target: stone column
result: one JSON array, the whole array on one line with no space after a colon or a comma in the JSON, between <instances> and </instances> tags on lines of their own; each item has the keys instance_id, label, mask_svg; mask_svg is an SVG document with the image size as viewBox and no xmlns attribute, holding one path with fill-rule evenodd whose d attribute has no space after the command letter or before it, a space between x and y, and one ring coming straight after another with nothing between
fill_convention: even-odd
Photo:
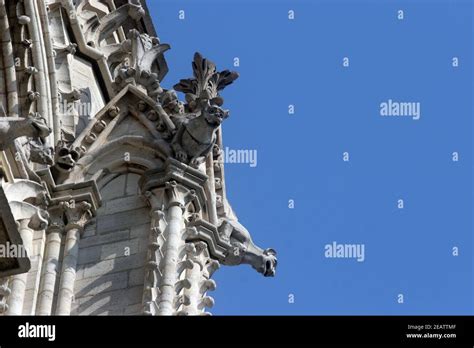
<instances>
[{"instance_id":1,"label":"stone column","mask_svg":"<svg viewBox=\"0 0 474 348\"><path fill-rule=\"evenodd\" d=\"M76 275L76 271L79 246L79 240L85 226L91 215L91 204L87 202L80 202L76 203L72 201L71 203L65 203L65 212L67 219L67 224L65 228L66 235L59 288L56 315L70 315L72 302L74 294L74 286Z\"/></svg>"},{"instance_id":2,"label":"stone column","mask_svg":"<svg viewBox=\"0 0 474 348\"><path fill-rule=\"evenodd\" d=\"M162 248L163 256L159 265L157 265L161 274L160 282L158 286L159 292L157 300L158 310L158 315L171 315L175 313L175 306L176 294L175 287L178 280L178 264L181 260L179 255L184 245L183 235L185 228L183 219L183 215L185 204L185 196L188 190L174 181L165 183L164 195L160 194L161 189L150 191L154 198L164 198L163 204L166 210L163 216L166 220L166 227L164 231L164 237L165 241ZM156 210L154 214L160 214ZM151 206L156 206L156 203Z\"/></svg>"},{"instance_id":3,"label":"stone column","mask_svg":"<svg viewBox=\"0 0 474 348\"><path fill-rule=\"evenodd\" d=\"M216 190L215 181L216 179L214 173L214 159L213 152L210 152L206 158L206 173L209 178L208 180L208 184L210 199L211 203L208 215L209 215L209 222L217 225L218 221L216 201Z\"/></svg>"},{"instance_id":4,"label":"stone column","mask_svg":"<svg viewBox=\"0 0 474 348\"><path fill-rule=\"evenodd\" d=\"M160 270L160 266L163 255L163 248L165 241L164 232L167 224L166 221L166 215L163 211L164 207L164 190L153 190L156 192L148 191L145 194L151 208L151 224L147 256L147 260L145 266L144 289L143 298L143 315L158 315L158 307L156 301L158 297L159 288L158 287L161 281L162 275Z\"/></svg>"},{"instance_id":5,"label":"stone column","mask_svg":"<svg viewBox=\"0 0 474 348\"><path fill-rule=\"evenodd\" d=\"M194 264L186 255L187 247L185 243L186 233L185 225L189 214L190 202L196 198L194 191L188 189L174 181L166 182L165 186L145 192L145 196L151 207L151 213L152 219L147 257L143 301L144 315L168 315L177 314L180 306L189 304L190 296L182 292L182 288L189 288L191 284L185 271L193 268ZM182 274L186 276L181 280ZM198 278L196 284L200 282Z\"/></svg>"},{"instance_id":6,"label":"stone column","mask_svg":"<svg viewBox=\"0 0 474 348\"><path fill-rule=\"evenodd\" d=\"M7 315L21 315L23 310L23 306L26 288L28 272L16 275L11 278L11 284L10 288L11 292L8 303L8 310ZM31 255L33 236L34 231L29 228L30 219L24 219L19 222L19 232L23 241L23 245L29 255Z\"/></svg>"},{"instance_id":7,"label":"stone column","mask_svg":"<svg viewBox=\"0 0 474 348\"><path fill-rule=\"evenodd\" d=\"M57 205L49 210L51 222L46 232L45 258L44 259L42 271L40 288L38 298L38 302L36 314L39 315L51 315L55 289L58 273L58 267L61 245L61 236L64 230L63 211L64 207L64 203L61 203Z\"/></svg>"},{"instance_id":8,"label":"stone column","mask_svg":"<svg viewBox=\"0 0 474 348\"><path fill-rule=\"evenodd\" d=\"M188 222L192 216L201 216L201 210L206 201L204 185L208 177L204 173L172 159L168 159L163 168L146 172L140 182L141 188L151 207L152 224L148 249L147 269L145 277L143 302L144 306L144 314L153 315L177 315L181 307L189 304L190 296L183 292L183 288L189 288L191 284L186 277L185 271L193 267L192 262L186 258L186 229Z\"/></svg>"}]
</instances>

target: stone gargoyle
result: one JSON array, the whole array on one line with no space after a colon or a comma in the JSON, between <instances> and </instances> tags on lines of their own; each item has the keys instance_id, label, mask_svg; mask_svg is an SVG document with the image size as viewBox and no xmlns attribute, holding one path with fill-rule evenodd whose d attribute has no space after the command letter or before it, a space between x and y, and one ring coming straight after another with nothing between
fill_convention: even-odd
<instances>
[{"instance_id":1,"label":"stone gargoyle","mask_svg":"<svg viewBox=\"0 0 474 348\"><path fill-rule=\"evenodd\" d=\"M59 173L67 174L72 170L80 156L79 152L72 148L72 143L65 140L60 140L57 145L55 151L54 163L53 170L54 173L58 172Z\"/></svg>"},{"instance_id":2,"label":"stone gargoyle","mask_svg":"<svg viewBox=\"0 0 474 348\"><path fill-rule=\"evenodd\" d=\"M29 158L31 162L51 166L54 164L54 149L50 146L41 142L40 140L31 140L28 142L29 148Z\"/></svg>"},{"instance_id":3,"label":"stone gargoyle","mask_svg":"<svg viewBox=\"0 0 474 348\"><path fill-rule=\"evenodd\" d=\"M54 164L51 168L51 172L56 181L60 182L66 178L73 169L80 156L78 150L73 148L72 145L75 139L75 135L71 132L61 129L61 139L57 142L54 153Z\"/></svg>"},{"instance_id":4,"label":"stone gargoyle","mask_svg":"<svg viewBox=\"0 0 474 348\"><path fill-rule=\"evenodd\" d=\"M238 78L238 73L226 70L218 72L214 63L202 57L200 53L195 53L192 65L194 78L188 79L183 79L173 87L175 91L185 93L186 102L184 115L177 116L172 118L177 130L171 145L174 151L175 157L180 161L195 167L204 161L205 157L212 149L216 140L216 132L225 118L226 119L230 112L221 108L225 100L218 93Z\"/></svg>"},{"instance_id":5,"label":"stone gargoyle","mask_svg":"<svg viewBox=\"0 0 474 348\"><path fill-rule=\"evenodd\" d=\"M211 105L207 100L203 102L201 112L197 115L192 115L176 118L180 121L174 123L177 124L177 131L172 140L171 145L177 159L184 163L188 163L192 166L197 166L205 160L205 156L211 151L216 141L216 132L223 121L229 116L229 112L216 105Z\"/></svg>"},{"instance_id":6,"label":"stone gargoyle","mask_svg":"<svg viewBox=\"0 0 474 348\"><path fill-rule=\"evenodd\" d=\"M224 261L224 264L231 265L248 264L266 277L270 277L275 275L277 264L276 251L270 248L264 250L255 245L247 229L237 221L227 218L223 218L220 222L218 229L220 236L229 241L233 249L229 251Z\"/></svg>"},{"instance_id":7,"label":"stone gargoyle","mask_svg":"<svg viewBox=\"0 0 474 348\"><path fill-rule=\"evenodd\" d=\"M47 137L51 133L51 129L47 125L45 119L37 113L33 113L25 117L0 117L0 152L12 145L15 139L23 136L42 139Z\"/></svg>"}]
</instances>

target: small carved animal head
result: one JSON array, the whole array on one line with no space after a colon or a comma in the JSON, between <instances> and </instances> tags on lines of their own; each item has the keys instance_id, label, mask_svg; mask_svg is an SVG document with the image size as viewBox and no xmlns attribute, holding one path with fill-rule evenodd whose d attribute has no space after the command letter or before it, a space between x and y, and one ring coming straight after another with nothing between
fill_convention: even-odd
<instances>
[{"instance_id":1,"label":"small carved animal head","mask_svg":"<svg viewBox=\"0 0 474 348\"><path fill-rule=\"evenodd\" d=\"M262 255L263 261L260 270L256 270L258 271L264 275L265 277L274 276L276 271L277 264L276 251L273 249L269 248L269 249L264 250L263 257Z\"/></svg>"},{"instance_id":2,"label":"small carved animal head","mask_svg":"<svg viewBox=\"0 0 474 348\"><path fill-rule=\"evenodd\" d=\"M35 141L31 141L29 142L30 146L30 159L32 162L51 166L53 165L53 153L54 151L52 147L48 145L45 145L40 142Z\"/></svg>"},{"instance_id":3,"label":"small carved animal head","mask_svg":"<svg viewBox=\"0 0 474 348\"><path fill-rule=\"evenodd\" d=\"M203 116L205 117L207 123L212 126L217 127L229 116L229 110L225 110L220 107L221 106L213 105L208 105L202 109Z\"/></svg>"},{"instance_id":4,"label":"small carved animal head","mask_svg":"<svg viewBox=\"0 0 474 348\"><path fill-rule=\"evenodd\" d=\"M183 103L180 102L175 91L173 90L168 90L160 97L163 108L170 114L183 114L184 112L184 107Z\"/></svg>"},{"instance_id":5,"label":"small carved animal head","mask_svg":"<svg viewBox=\"0 0 474 348\"><path fill-rule=\"evenodd\" d=\"M57 148L55 159L55 167L59 170L63 172L68 172L72 170L80 156L78 152L70 149L67 145L60 143Z\"/></svg>"},{"instance_id":6,"label":"small carved animal head","mask_svg":"<svg viewBox=\"0 0 474 348\"><path fill-rule=\"evenodd\" d=\"M33 130L33 132L32 137L37 138L45 138L51 133L51 129L47 126L46 121L39 113L33 113L28 116L28 121L31 126Z\"/></svg>"},{"instance_id":7,"label":"small carved animal head","mask_svg":"<svg viewBox=\"0 0 474 348\"><path fill-rule=\"evenodd\" d=\"M248 264L252 266L256 271L262 274L266 277L271 277L275 275L277 265L276 250L268 248L264 250L254 244L248 230L237 221L228 219L223 219L218 229L219 233L223 239L229 241L232 248L227 255L224 263L229 265Z\"/></svg>"},{"instance_id":8,"label":"small carved animal head","mask_svg":"<svg viewBox=\"0 0 474 348\"><path fill-rule=\"evenodd\" d=\"M246 249L239 249L242 256L241 263L246 263L251 265L255 270L261 274L266 277L271 277L275 276L277 264L276 251L270 248L263 250L253 245L253 242L250 242Z\"/></svg>"}]
</instances>

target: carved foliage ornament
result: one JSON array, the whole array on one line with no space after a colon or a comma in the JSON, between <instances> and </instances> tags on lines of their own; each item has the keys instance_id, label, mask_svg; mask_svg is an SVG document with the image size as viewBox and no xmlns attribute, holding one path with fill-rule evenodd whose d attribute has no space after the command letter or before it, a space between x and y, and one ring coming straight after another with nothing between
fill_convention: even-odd
<instances>
[{"instance_id":1,"label":"carved foliage ornament","mask_svg":"<svg viewBox=\"0 0 474 348\"><path fill-rule=\"evenodd\" d=\"M188 79L182 79L179 83L174 86L174 90L185 93L187 103L190 111L193 111L200 107L198 99L203 100L209 100L210 104L221 106L225 103L218 93L227 86L233 83L239 76L237 72L226 70L218 73L215 64L211 61L202 57L201 53L195 52L194 59L192 65L194 78Z\"/></svg>"}]
</instances>

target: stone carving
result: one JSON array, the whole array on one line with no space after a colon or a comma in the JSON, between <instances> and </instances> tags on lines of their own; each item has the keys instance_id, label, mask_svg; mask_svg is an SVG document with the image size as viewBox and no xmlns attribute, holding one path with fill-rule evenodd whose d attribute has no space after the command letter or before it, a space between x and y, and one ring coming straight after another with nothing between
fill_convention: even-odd
<instances>
[{"instance_id":1,"label":"stone carving","mask_svg":"<svg viewBox=\"0 0 474 348\"><path fill-rule=\"evenodd\" d=\"M185 111L184 106L184 104L180 101L179 100L175 90L168 90L163 93L160 97L160 101L164 110L170 115L179 116L179 115L183 115Z\"/></svg>"},{"instance_id":2,"label":"stone carving","mask_svg":"<svg viewBox=\"0 0 474 348\"><path fill-rule=\"evenodd\" d=\"M50 145L44 144L39 140L32 139L28 143L27 147L29 151L29 159L31 162L50 166L53 165L54 150Z\"/></svg>"},{"instance_id":3,"label":"stone carving","mask_svg":"<svg viewBox=\"0 0 474 348\"><path fill-rule=\"evenodd\" d=\"M167 72L167 67L164 63L163 54L171 47L167 44L161 44L157 37L152 37L147 34L142 34L137 30L133 29L128 32L128 39L121 44L119 49L109 58L109 63L114 66L113 62L118 60L120 62L115 69L115 83L119 88L123 88L125 84L133 82L144 86L149 96L156 99L163 91L160 85L160 81Z\"/></svg>"},{"instance_id":4,"label":"stone carving","mask_svg":"<svg viewBox=\"0 0 474 348\"><path fill-rule=\"evenodd\" d=\"M24 104L25 108L25 110L29 112L33 103L39 100L41 95L40 94L39 92L33 91L28 91L27 93L27 97Z\"/></svg>"},{"instance_id":5,"label":"stone carving","mask_svg":"<svg viewBox=\"0 0 474 348\"><path fill-rule=\"evenodd\" d=\"M202 163L205 159L205 157L212 149L216 141L216 131L223 121L229 114L229 110L224 110L218 106L212 105L205 99L201 108L201 112L198 116L194 115L179 118L177 124L178 129L172 141L172 147L174 151L176 159L182 162L187 163L195 167Z\"/></svg>"},{"instance_id":6,"label":"stone carving","mask_svg":"<svg viewBox=\"0 0 474 348\"><path fill-rule=\"evenodd\" d=\"M174 90L184 93L187 103L186 108L191 112L197 111L201 105L199 101L202 100L208 100L211 105L222 106L224 102L223 98L219 95L219 92L232 83L239 77L238 73L225 70L221 72L217 72L215 64L207 59L203 58L199 52L195 52L194 59L192 65L194 78L188 79L182 79L179 83L174 86Z\"/></svg>"},{"instance_id":7,"label":"stone carving","mask_svg":"<svg viewBox=\"0 0 474 348\"><path fill-rule=\"evenodd\" d=\"M29 180L22 179L12 183L6 183L3 187L11 209L12 214L16 221L27 220L29 228L36 230L41 230L47 227L49 216L48 212L44 209L48 203L48 199L45 194L43 186Z\"/></svg>"},{"instance_id":8,"label":"stone carving","mask_svg":"<svg viewBox=\"0 0 474 348\"><path fill-rule=\"evenodd\" d=\"M81 99L81 95L85 92L86 89L85 88L81 89L75 89L75 88L70 91L62 91L59 87L59 92L63 100L67 101L69 103L73 103L78 101Z\"/></svg>"},{"instance_id":9,"label":"stone carving","mask_svg":"<svg viewBox=\"0 0 474 348\"><path fill-rule=\"evenodd\" d=\"M234 249L229 251L224 263L228 265L250 264L253 268L266 277L275 275L276 268L277 264L276 251L270 248L263 250L254 244L248 230L237 221L226 218L227 219L222 219L218 230L222 238L229 241L233 248Z\"/></svg>"},{"instance_id":10,"label":"stone carving","mask_svg":"<svg viewBox=\"0 0 474 348\"><path fill-rule=\"evenodd\" d=\"M109 37L111 35L119 28L130 18L138 21L145 13L145 11L141 5L139 0L129 0L129 3L122 6L103 17L99 18L95 12L82 10L83 8L89 1L82 2L81 7L77 10L82 11L81 16L84 20L83 28L87 44L92 47L99 47L102 41Z\"/></svg>"},{"instance_id":11,"label":"stone carving","mask_svg":"<svg viewBox=\"0 0 474 348\"><path fill-rule=\"evenodd\" d=\"M67 173L71 171L79 158L80 154L76 151L71 148L71 143L64 141L59 141L56 147L54 163L54 167L53 170L62 173Z\"/></svg>"},{"instance_id":12,"label":"stone carving","mask_svg":"<svg viewBox=\"0 0 474 348\"><path fill-rule=\"evenodd\" d=\"M53 48L56 55L57 56L65 54L70 54L74 55L76 53L77 49L77 44L73 43L68 43L67 45L63 45L53 44Z\"/></svg>"},{"instance_id":13,"label":"stone carving","mask_svg":"<svg viewBox=\"0 0 474 348\"><path fill-rule=\"evenodd\" d=\"M216 142L216 132L222 123L229 115L229 111L221 108L224 101L219 92L238 78L238 73L226 70L218 73L214 63L202 57L200 53L195 53L194 60L192 65L193 69L194 78L190 79L184 79L174 86L175 90L185 93L186 101L185 110L191 114L173 118L177 131L172 141L172 146L176 159L193 166L197 166L204 161L205 157L213 148ZM175 107L179 107L178 103L174 101L172 97L168 97L168 105Z\"/></svg>"},{"instance_id":14,"label":"stone carving","mask_svg":"<svg viewBox=\"0 0 474 348\"><path fill-rule=\"evenodd\" d=\"M47 125L45 119L37 113L31 113L27 118L19 117L8 117L0 118L0 150L4 150L13 144L14 139L24 136L35 138L45 138L51 133L51 129Z\"/></svg>"}]
</instances>

